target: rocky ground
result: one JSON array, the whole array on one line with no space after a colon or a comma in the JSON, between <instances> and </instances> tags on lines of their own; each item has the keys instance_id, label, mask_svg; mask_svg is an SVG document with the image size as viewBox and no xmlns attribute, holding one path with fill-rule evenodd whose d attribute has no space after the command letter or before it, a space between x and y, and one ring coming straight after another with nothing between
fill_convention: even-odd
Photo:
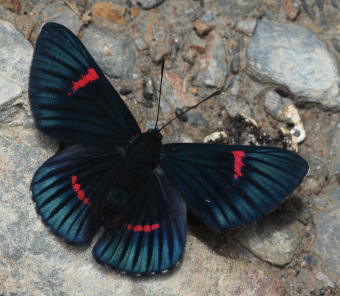
<instances>
[{"instance_id":1,"label":"rocky ground","mask_svg":"<svg viewBox=\"0 0 340 296\"><path fill-rule=\"evenodd\" d=\"M103 1L89 0L66 1L48 0L0 0L0 6L0 193L0 295L273 295L340 295L340 119L339 69L340 47L340 2L336 0L112 0ZM310 164L310 173L299 188L279 209L257 222L224 234L212 232L190 216L188 241L182 264L169 275L140 279L124 276L97 264L91 255L91 248L84 249L68 245L56 238L42 223L35 210L30 191L30 181L37 168L58 150L60 144L43 136L35 129L28 101L28 76L34 44L42 24L48 20L64 24L80 37L135 116L143 130L155 125L160 77L160 60L166 58L161 107L160 126L188 107L193 105L218 89L224 91L190 112L181 120L176 120L164 130L165 142L203 142L205 137L215 132L226 132L220 140L229 144L248 144L275 145L298 151Z\"/></svg>"}]
</instances>

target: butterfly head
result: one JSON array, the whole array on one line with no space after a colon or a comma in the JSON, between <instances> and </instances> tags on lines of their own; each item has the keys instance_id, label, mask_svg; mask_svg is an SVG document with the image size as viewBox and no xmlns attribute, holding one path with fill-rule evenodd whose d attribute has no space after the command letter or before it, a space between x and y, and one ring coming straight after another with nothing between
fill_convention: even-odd
<instances>
[{"instance_id":1,"label":"butterfly head","mask_svg":"<svg viewBox=\"0 0 340 296\"><path fill-rule=\"evenodd\" d=\"M148 129L145 134L149 134L151 137L155 137L153 138L160 140L161 142L163 137L161 133L160 134L160 129L156 128L152 129Z\"/></svg>"}]
</instances>

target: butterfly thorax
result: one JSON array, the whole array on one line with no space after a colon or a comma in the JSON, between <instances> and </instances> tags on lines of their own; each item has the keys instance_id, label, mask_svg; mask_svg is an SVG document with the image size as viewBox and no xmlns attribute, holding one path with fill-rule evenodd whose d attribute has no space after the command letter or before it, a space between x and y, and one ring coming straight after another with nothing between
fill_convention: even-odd
<instances>
[{"instance_id":1,"label":"butterfly thorax","mask_svg":"<svg viewBox=\"0 0 340 296\"><path fill-rule=\"evenodd\" d=\"M128 147L126 156L130 161L131 167L136 170L152 169L159 163L159 161L162 145L162 136L158 129L150 129L144 133L137 136Z\"/></svg>"},{"instance_id":2,"label":"butterfly thorax","mask_svg":"<svg viewBox=\"0 0 340 296\"><path fill-rule=\"evenodd\" d=\"M141 134L140 134L132 140L128 147L126 147L124 161L118 171L119 173L114 177L115 182L114 186L122 189L130 195L133 192L138 189L138 187L145 179L156 167L159 163L162 146L162 136L158 129L153 129Z\"/></svg>"}]
</instances>

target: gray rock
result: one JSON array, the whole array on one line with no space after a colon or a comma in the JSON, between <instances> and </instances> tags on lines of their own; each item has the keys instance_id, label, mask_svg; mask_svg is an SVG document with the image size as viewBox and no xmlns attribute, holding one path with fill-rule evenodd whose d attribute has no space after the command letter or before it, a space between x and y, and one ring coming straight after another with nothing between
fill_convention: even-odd
<instances>
[{"instance_id":1,"label":"gray rock","mask_svg":"<svg viewBox=\"0 0 340 296\"><path fill-rule=\"evenodd\" d=\"M132 78L133 70L136 60L136 54L134 50L134 44L130 36L126 35L116 34L111 31L99 29L93 26L89 26L86 31L82 39L82 41L93 56L104 73L112 77L129 79L127 78Z\"/></svg>"},{"instance_id":2,"label":"gray rock","mask_svg":"<svg viewBox=\"0 0 340 296\"><path fill-rule=\"evenodd\" d=\"M340 103L339 86L340 78L336 58L329 51L326 46L319 38L306 28L292 24L283 24L267 20L263 20L258 24L257 31L247 49L247 69L249 74L261 82L270 83L283 86L292 92L299 104L310 103L319 104L325 109L340 110Z\"/></svg>"},{"instance_id":3,"label":"gray rock","mask_svg":"<svg viewBox=\"0 0 340 296\"><path fill-rule=\"evenodd\" d=\"M182 57L184 61L192 65L195 63L195 60L198 55L197 51L193 50L195 49L190 48L189 49L182 52Z\"/></svg>"},{"instance_id":4,"label":"gray rock","mask_svg":"<svg viewBox=\"0 0 340 296\"><path fill-rule=\"evenodd\" d=\"M199 126L206 127L206 129L209 125L209 122L203 117L202 113L198 112L196 113L189 113L188 116L188 121L190 124Z\"/></svg>"},{"instance_id":5,"label":"gray rock","mask_svg":"<svg viewBox=\"0 0 340 296\"><path fill-rule=\"evenodd\" d=\"M160 102L160 106L163 113L173 112L176 108L182 108L186 106L192 106L197 104L197 98L190 92L185 91L183 88L183 80L178 74L174 73L173 74L165 73L163 79L162 94L162 98Z\"/></svg>"},{"instance_id":6,"label":"gray rock","mask_svg":"<svg viewBox=\"0 0 340 296\"><path fill-rule=\"evenodd\" d=\"M8 124L12 126L14 125L18 125L18 122L16 122L15 123L14 118L19 114L21 107L19 104L15 104L11 106L5 105L0 107L0 127L4 124ZM0 90L0 94L1 96L1 92Z\"/></svg>"},{"instance_id":7,"label":"gray rock","mask_svg":"<svg viewBox=\"0 0 340 296\"><path fill-rule=\"evenodd\" d=\"M287 117L286 119L285 106L285 105L292 104L293 104L292 100L281 96L277 93L274 91L269 91L266 95L265 106L267 113L268 113L274 118L279 121L282 121L291 123Z\"/></svg>"},{"instance_id":8,"label":"gray rock","mask_svg":"<svg viewBox=\"0 0 340 296\"><path fill-rule=\"evenodd\" d=\"M152 41L150 47L150 55L153 61L157 63L161 61L164 57L170 55L172 50L171 51L171 46L169 42L168 41L158 40L156 41Z\"/></svg>"},{"instance_id":9,"label":"gray rock","mask_svg":"<svg viewBox=\"0 0 340 296\"><path fill-rule=\"evenodd\" d=\"M323 199L325 207L318 207L314 215L314 221L316 229L315 251L320 255L327 267L329 272L337 276L340 276L340 255L338 242L340 241L340 187L328 193L321 196L320 195L320 199Z\"/></svg>"},{"instance_id":10,"label":"gray rock","mask_svg":"<svg viewBox=\"0 0 340 296\"><path fill-rule=\"evenodd\" d=\"M234 96L227 95L226 97L221 100L223 104L225 101L225 105L227 109L230 116L234 117L238 115L239 114L245 115L247 117L251 117L251 112L250 108L245 99L241 98L242 97L236 98L232 97Z\"/></svg>"},{"instance_id":11,"label":"gray rock","mask_svg":"<svg viewBox=\"0 0 340 296\"><path fill-rule=\"evenodd\" d=\"M161 3L165 1L163 0L143 0L141 1L137 1L137 3L143 8L141 9L147 10L151 9L155 7Z\"/></svg>"},{"instance_id":12,"label":"gray rock","mask_svg":"<svg viewBox=\"0 0 340 296\"><path fill-rule=\"evenodd\" d=\"M230 87L230 93L232 96L236 96L237 97L239 95L241 86L240 85L238 81L238 80L235 79L231 84Z\"/></svg>"},{"instance_id":13,"label":"gray rock","mask_svg":"<svg viewBox=\"0 0 340 296\"><path fill-rule=\"evenodd\" d=\"M320 193L323 188L327 185L327 181L325 181L329 179L329 174L328 169L319 158L314 156L315 157L309 158L307 159L310 169L310 170L307 178L305 178L303 183L302 184L303 191L307 194L314 194L316 195Z\"/></svg>"},{"instance_id":14,"label":"gray rock","mask_svg":"<svg viewBox=\"0 0 340 296\"><path fill-rule=\"evenodd\" d=\"M214 12L212 10L208 10L202 17L203 18L201 18L203 22L212 22L214 19Z\"/></svg>"},{"instance_id":15,"label":"gray rock","mask_svg":"<svg viewBox=\"0 0 340 296\"><path fill-rule=\"evenodd\" d=\"M184 13L189 16L188 17L191 22L194 22L198 19L203 15L205 11L204 10L200 5L199 7L195 7L191 8L187 11Z\"/></svg>"},{"instance_id":16,"label":"gray rock","mask_svg":"<svg viewBox=\"0 0 340 296\"><path fill-rule=\"evenodd\" d=\"M301 226L298 222L294 222L288 225L283 223L271 216L251 224L237 231L237 237L241 244L263 260L267 261L275 265L282 266L288 263L293 259L295 252L300 245L302 240L301 232L302 232Z\"/></svg>"},{"instance_id":17,"label":"gray rock","mask_svg":"<svg viewBox=\"0 0 340 296\"><path fill-rule=\"evenodd\" d=\"M291 1L287 1L284 3L284 7L287 18L288 18L291 20L296 20L297 17L300 13L300 7L299 0L289 0Z\"/></svg>"},{"instance_id":18,"label":"gray rock","mask_svg":"<svg viewBox=\"0 0 340 296\"><path fill-rule=\"evenodd\" d=\"M6 108L8 104L9 106L13 100L22 94L22 89L20 85L2 76L1 75L0 84L0 110Z\"/></svg>"},{"instance_id":19,"label":"gray rock","mask_svg":"<svg viewBox=\"0 0 340 296\"><path fill-rule=\"evenodd\" d=\"M266 94L265 107L267 112L274 118L279 121L284 122L290 125L293 124L294 126L290 131L292 138L293 142L297 144L303 142L306 136L306 132L299 114L297 109L294 104L292 100L288 98L282 97L275 91L270 91Z\"/></svg>"},{"instance_id":20,"label":"gray rock","mask_svg":"<svg viewBox=\"0 0 340 296\"><path fill-rule=\"evenodd\" d=\"M149 45L145 42L144 38L140 37L138 37L135 42L135 44L138 50L140 50L140 51L149 49Z\"/></svg>"},{"instance_id":21,"label":"gray rock","mask_svg":"<svg viewBox=\"0 0 340 296\"><path fill-rule=\"evenodd\" d=\"M202 77L204 82L206 86L220 88L224 85L228 72L228 66L226 60L226 56L223 41L221 37L216 32L211 32L207 39L207 48L205 62L206 66L203 72Z\"/></svg>"},{"instance_id":22,"label":"gray rock","mask_svg":"<svg viewBox=\"0 0 340 296\"><path fill-rule=\"evenodd\" d=\"M333 167L333 171L339 176L340 176L340 120L337 125L337 128L335 133L333 136L332 144L331 147L332 163Z\"/></svg>"},{"instance_id":23,"label":"gray rock","mask_svg":"<svg viewBox=\"0 0 340 296\"><path fill-rule=\"evenodd\" d=\"M251 36L253 35L257 24L257 21L255 20L241 20L236 23L235 30L246 35L250 37Z\"/></svg>"},{"instance_id":24,"label":"gray rock","mask_svg":"<svg viewBox=\"0 0 340 296\"><path fill-rule=\"evenodd\" d=\"M261 0L218 0L218 4L223 14L232 18L239 18L244 16L248 16L261 6L262 2Z\"/></svg>"},{"instance_id":25,"label":"gray rock","mask_svg":"<svg viewBox=\"0 0 340 296\"><path fill-rule=\"evenodd\" d=\"M61 24L65 26L71 30L75 35L77 35L83 23L70 7L66 5L63 1L53 3L47 6L43 9L41 13L43 18L45 22L49 21L50 22L56 22Z\"/></svg>"},{"instance_id":26,"label":"gray rock","mask_svg":"<svg viewBox=\"0 0 340 296\"><path fill-rule=\"evenodd\" d=\"M240 65L240 62L241 60L239 55L234 55L236 56L233 56L230 66L230 70L232 74L236 75L238 73Z\"/></svg>"},{"instance_id":27,"label":"gray rock","mask_svg":"<svg viewBox=\"0 0 340 296\"><path fill-rule=\"evenodd\" d=\"M205 53L206 51L206 42L205 40L198 37L196 33L192 32L189 36L188 38L189 40L189 44L190 48L192 48L196 50L197 52L201 53Z\"/></svg>"},{"instance_id":28,"label":"gray rock","mask_svg":"<svg viewBox=\"0 0 340 296\"><path fill-rule=\"evenodd\" d=\"M243 50L244 46L244 35L239 34L241 33L236 32L234 36L231 39L229 36L227 37L229 42L227 44L227 50L230 55L234 55L239 53Z\"/></svg>"},{"instance_id":29,"label":"gray rock","mask_svg":"<svg viewBox=\"0 0 340 296\"><path fill-rule=\"evenodd\" d=\"M0 108L4 105L9 105L12 100L28 90L28 81L29 71L33 53L33 46L26 40L22 34L18 32L12 24L4 21L0 20L0 96Z\"/></svg>"},{"instance_id":30,"label":"gray rock","mask_svg":"<svg viewBox=\"0 0 340 296\"><path fill-rule=\"evenodd\" d=\"M338 37L332 37L330 40L335 50L339 53L340 53L340 41Z\"/></svg>"},{"instance_id":31,"label":"gray rock","mask_svg":"<svg viewBox=\"0 0 340 296\"><path fill-rule=\"evenodd\" d=\"M143 94L144 98L151 100L157 97L156 92L155 85L153 80L151 76L146 76L143 81Z\"/></svg>"}]
</instances>

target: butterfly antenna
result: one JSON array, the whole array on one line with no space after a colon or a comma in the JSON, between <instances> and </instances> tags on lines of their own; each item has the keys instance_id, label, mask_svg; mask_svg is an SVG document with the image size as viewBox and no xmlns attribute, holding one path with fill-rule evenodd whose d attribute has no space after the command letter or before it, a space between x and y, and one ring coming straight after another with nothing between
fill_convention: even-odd
<instances>
[{"instance_id":1,"label":"butterfly antenna","mask_svg":"<svg viewBox=\"0 0 340 296\"><path fill-rule=\"evenodd\" d=\"M185 111L181 113L161 127L159 131L160 131L166 126L179 117L188 112L192 109L196 108L198 106L204 102L215 96L220 94L221 92L221 90L219 90L217 91L212 94L195 105L191 107Z\"/></svg>"},{"instance_id":2,"label":"butterfly antenna","mask_svg":"<svg viewBox=\"0 0 340 296\"><path fill-rule=\"evenodd\" d=\"M161 79L159 93L158 108L156 121L155 128L156 130L157 126L159 117L160 109L160 103L162 91L162 85L164 69L165 60L163 57L161 68Z\"/></svg>"}]
</instances>

